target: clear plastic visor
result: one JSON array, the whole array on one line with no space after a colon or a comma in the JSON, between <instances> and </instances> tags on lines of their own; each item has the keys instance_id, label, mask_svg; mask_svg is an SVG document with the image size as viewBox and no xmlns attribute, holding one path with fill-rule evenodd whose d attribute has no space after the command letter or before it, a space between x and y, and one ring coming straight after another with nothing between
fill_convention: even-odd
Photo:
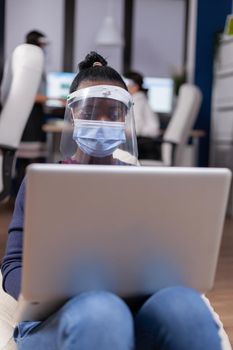
<instances>
[{"instance_id":1,"label":"clear plastic visor","mask_svg":"<svg viewBox=\"0 0 233 350\"><path fill-rule=\"evenodd\" d=\"M69 106L71 110L72 116L74 122L78 120L94 121L115 122L121 122L125 123L125 120L127 116L128 110L127 106L123 102L112 99L100 98L93 97L93 98L89 97L84 101L75 101L71 104Z\"/></svg>"},{"instance_id":2,"label":"clear plastic visor","mask_svg":"<svg viewBox=\"0 0 233 350\"><path fill-rule=\"evenodd\" d=\"M65 121L67 126L62 133L60 150L64 158L69 158L82 164L128 164L137 165L137 146L134 122L131 96L125 89L118 87L109 85L99 85L78 90L68 96L65 117Z\"/></svg>"}]
</instances>

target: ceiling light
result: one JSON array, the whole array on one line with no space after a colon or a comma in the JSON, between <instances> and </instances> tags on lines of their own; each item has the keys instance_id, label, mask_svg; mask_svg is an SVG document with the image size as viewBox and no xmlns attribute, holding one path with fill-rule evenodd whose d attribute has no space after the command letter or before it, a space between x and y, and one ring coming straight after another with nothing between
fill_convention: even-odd
<instances>
[{"instance_id":1,"label":"ceiling light","mask_svg":"<svg viewBox=\"0 0 233 350\"><path fill-rule=\"evenodd\" d=\"M118 29L114 19L112 15L112 0L108 0L108 13L106 17L104 19L99 31L97 35L96 42L97 45L115 46L119 46L123 45L123 39L121 34Z\"/></svg>"}]
</instances>

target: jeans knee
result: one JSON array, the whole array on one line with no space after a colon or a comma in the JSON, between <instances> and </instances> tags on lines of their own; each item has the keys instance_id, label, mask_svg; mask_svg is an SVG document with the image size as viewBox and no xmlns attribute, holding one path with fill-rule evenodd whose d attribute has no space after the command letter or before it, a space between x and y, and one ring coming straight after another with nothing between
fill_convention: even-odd
<instances>
[{"instance_id":1,"label":"jeans knee","mask_svg":"<svg viewBox=\"0 0 233 350\"><path fill-rule=\"evenodd\" d=\"M149 334L150 339L155 339L155 334L158 342L165 339L173 345L177 343L177 348L183 349L190 341L196 343L197 347L192 348L199 349L198 342L205 344L216 344L211 349L219 349L218 328L208 308L203 301L199 293L187 287L178 286L163 289L154 294L142 307L136 318L136 332L139 337L139 342L143 341L144 334ZM165 335L169 335L168 339ZM180 344L186 344L184 346Z\"/></svg>"},{"instance_id":2,"label":"jeans knee","mask_svg":"<svg viewBox=\"0 0 233 350\"><path fill-rule=\"evenodd\" d=\"M129 309L127 305L117 296L109 292L103 291L99 291L95 292L89 292L83 293L78 296L73 298L69 301L67 303L64 308L64 313L68 318L72 318L77 320L81 319L82 321L92 319L96 322L109 319L118 318L119 320L123 318L127 320L127 319L131 319L131 314Z\"/></svg>"},{"instance_id":3,"label":"jeans knee","mask_svg":"<svg viewBox=\"0 0 233 350\"><path fill-rule=\"evenodd\" d=\"M138 314L148 315L148 317L158 317L164 321L170 322L172 320L174 322L178 321L187 324L186 321L195 321L198 317L202 318L204 314L208 314L211 316L208 309L205 304L201 298L200 294L192 289L185 287L180 286L176 287L171 287L163 289L154 294L144 305Z\"/></svg>"},{"instance_id":4,"label":"jeans knee","mask_svg":"<svg viewBox=\"0 0 233 350\"><path fill-rule=\"evenodd\" d=\"M132 341L134 329L132 315L127 305L117 296L111 293L102 291L103 292L92 292L84 293L70 300L61 310L59 326L60 340L59 342L63 342L69 336L75 337L80 340L85 338L85 342L90 341L86 338L99 339L101 337L107 341L106 337L112 338L117 337L117 333L121 338Z\"/></svg>"}]
</instances>

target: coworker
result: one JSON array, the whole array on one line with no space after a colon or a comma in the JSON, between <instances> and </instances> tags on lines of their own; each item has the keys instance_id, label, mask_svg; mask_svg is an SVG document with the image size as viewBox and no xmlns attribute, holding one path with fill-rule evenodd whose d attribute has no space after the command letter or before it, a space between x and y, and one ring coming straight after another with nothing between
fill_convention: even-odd
<instances>
[{"instance_id":1,"label":"coworker","mask_svg":"<svg viewBox=\"0 0 233 350\"><path fill-rule=\"evenodd\" d=\"M132 94L134 103L134 114L136 131L138 143L139 159L160 159L160 151L154 141L155 138L159 136L160 132L160 122L157 113L153 112L148 102L147 94L147 90L143 86L143 76L138 72L134 71L130 71L124 75L127 86L130 93Z\"/></svg>"},{"instance_id":2,"label":"coworker","mask_svg":"<svg viewBox=\"0 0 233 350\"><path fill-rule=\"evenodd\" d=\"M159 118L157 114L153 112L150 106L146 95L147 91L143 86L143 76L139 73L135 71L130 71L124 75L129 92L132 94L134 103L134 113L136 132L137 136L148 137L155 137L159 135L160 131L160 127Z\"/></svg>"},{"instance_id":3,"label":"coworker","mask_svg":"<svg viewBox=\"0 0 233 350\"><path fill-rule=\"evenodd\" d=\"M45 68L42 74L40 85L36 96L35 103L32 110L26 125L24 132L22 136L22 142L45 142L46 136L45 132L42 129L44 112L43 109L43 105L46 100L46 79ZM26 43L40 47L43 51L45 57L45 51L49 43L49 42L45 34L37 30L33 30L26 34L25 39L25 43Z\"/></svg>"},{"instance_id":4,"label":"coworker","mask_svg":"<svg viewBox=\"0 0 233 350\"><path fill-rule=\"evenodd\" d=\"M29 32L28 32L25 37L25 43L35 45L41 48L44 54L45 59L47 54L47 49L50 43L46 35L46 34L43 33L37 30L33 30ZM42 75L41 81L36 98L36 102L39 103L44 103L46 100L46 77L45 68Z\"/></svg>"},{"instance_id":5,"label":"coworker","mask_svg":"<svg viewBox=\"0 0 233 350\"><path fill-rule=\"evenodd\" d=\"M175 286L162 289L153 295L142 305L137 306L141 308L134 317L131 311L130 304L107 291L93 291L80 294L70 300L54 314L44 321L24 322L17 325L14 332L14 336L18 349L43 349L92 350L96 349L107 350L159 349L176 350L197 350L206 349L221 350L218 328L209 310L197 292L183 286ZM61 147L64 157L63 163L92 164L119 164L134 163L136 152L132 106L132 99L121 76L113 69L107 65L106 59L92 51L79 65L80 70L73 82L70 89L65 117L73 131L64 131ZM25 179L19 190L9 231L6 253L1 267L3 276L3 289L17 299L19 294L21 277L24 207Z\"/></svg>"}]
</instances>

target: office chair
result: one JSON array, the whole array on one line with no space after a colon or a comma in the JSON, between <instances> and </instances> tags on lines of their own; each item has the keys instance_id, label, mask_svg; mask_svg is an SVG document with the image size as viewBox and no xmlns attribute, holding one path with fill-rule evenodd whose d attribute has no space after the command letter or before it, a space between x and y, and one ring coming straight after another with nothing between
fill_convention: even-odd
<instances>
[{"instance_id":1,"label":"office chair","mask_svg":"<svg viewBox=\"0 0 233 350\"><path fill-rule=\"evenodd\" d=\"M180 89L174 113L162 137L154 140L155 144L161 145L161 160L147 159L139 159L140 164L146 166L180 166L182 162L182 158L185 146L188 140L190 133L195 122L201 105L202 98L202 94L199 88L193 85L189 84L183 84Z\"/></svg>"},{"instance_id":2,"label":"office chair","mask_svg":"<svg viewBox=\"0 0 233 350\"><path fill-rule=\"evenodd\" d=\"M9 76L10 78L7 84L9 88L0 116L0 202L6 199L10 195L16 152L19 146L22 135L27 121L33 106L41 78L42 74L44 56L41 48L30 44L21 44L14 49L11 59L7 64L9 65L10 72Z\"/></svg>"}]
</instances>

